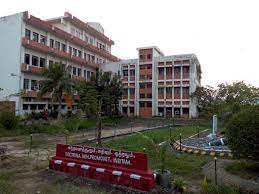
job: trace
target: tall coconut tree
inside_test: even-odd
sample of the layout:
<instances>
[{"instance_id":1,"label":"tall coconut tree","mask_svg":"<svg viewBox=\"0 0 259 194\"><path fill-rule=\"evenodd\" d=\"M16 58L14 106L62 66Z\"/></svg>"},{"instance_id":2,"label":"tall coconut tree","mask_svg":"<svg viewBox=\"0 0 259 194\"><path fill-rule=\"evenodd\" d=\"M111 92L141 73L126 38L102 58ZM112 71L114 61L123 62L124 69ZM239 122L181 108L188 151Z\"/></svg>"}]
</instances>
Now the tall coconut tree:
<instances>
[{"instance_id":1,"label":"tall coconut tree","mask_svg":"<svg viewBox=\"0 0 259 194\"><path fill-rule=\"evenodd\" d=\"M45 79L41 82L42 86L40 90L39 95L41 97L45 94L51 91L52 95L52 99L54 102L58 102L59 106L58 107L58 118L62 117L61 116L62 102L62 97L66 94L71 94L74 87L74 83L71 78L70 71L71 73L71 67L65 65L61 63L57 63L49 66L49 67L44 69L42 74Z\"/></svg>"}]
</instances>

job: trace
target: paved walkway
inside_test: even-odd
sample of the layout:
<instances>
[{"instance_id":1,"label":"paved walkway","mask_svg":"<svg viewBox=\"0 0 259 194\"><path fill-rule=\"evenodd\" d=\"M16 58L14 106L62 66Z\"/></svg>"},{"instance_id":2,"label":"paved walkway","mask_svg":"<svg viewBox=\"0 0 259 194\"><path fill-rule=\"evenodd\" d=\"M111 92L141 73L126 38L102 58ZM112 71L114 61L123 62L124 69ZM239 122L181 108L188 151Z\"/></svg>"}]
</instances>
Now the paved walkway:
<instances>
[{"instance_id":1,"label":"paved walkway","mask_svg":"<svg viewBox=\"0 0 259 194\"><path fill-rule=\"evenodd\" d=\"M243 190L249 192L253 191L255 193L259 193L259 182L254 182L256 181L244 179L238 176L232 174L225 170L226 167L230 165L234 162L233 160L219 159L217 162L217 178L218 184L228 185L229 186L230 185L241 188ZM214 166L214 161L213 161L211 162L210 162L203 167L203 172L207 178L213 182L215 181Z\"/></svg>"}]
</instances>

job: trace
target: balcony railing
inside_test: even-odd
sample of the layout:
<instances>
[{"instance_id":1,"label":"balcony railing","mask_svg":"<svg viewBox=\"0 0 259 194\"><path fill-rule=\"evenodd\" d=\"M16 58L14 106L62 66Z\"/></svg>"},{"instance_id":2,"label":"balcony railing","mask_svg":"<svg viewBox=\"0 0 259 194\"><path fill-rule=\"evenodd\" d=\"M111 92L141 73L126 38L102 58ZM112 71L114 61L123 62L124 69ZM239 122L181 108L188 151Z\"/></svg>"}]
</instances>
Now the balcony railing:
<instances>
[{"instance_id":1,"label":"balcony railing","mask_svg":"<svg viewBox=\"0 0 259 194\"><path fill-rule=\"evenodd\" d=\"M22 64L21 67L21 71L25 73L38 74L38 75L42 74L43 70L43 69L42 67L27 65L29 64Z\"/></svg>"},{"instance_id":2,"label":"balcony railing","mask_svg":"<svg viewBox=\"0 0 259 194\"><path fill-rule=\"evenodd\" d=\"M78 81L86 81L86 78L82 76L80 76L72 75L72 79Z\"/></svg>"},{"instance_id":3,"label":"balcony railing","mask_svg":"<svg viewBox=\"0 0 259 194\"><path fill-rule=\"evenodd\" d=\"M90 66L94 68L98 68L99 66L98 64L88 61L85 60L85 59L71 55L72 54L68 53L55 49L32 40L27 39L29 38L24 37L22 40L23 47L24 46L33 49L58 57L66 59L76 63L79 63Z\"/></svg>"},{"instance_id":4,"label":"balcony railing","mask_svg":"<svg viewBox=\"0 0 259 194\"><path fill-rule=\"evenodd\" d=\"M88 44L88 43L81 39L73 36L65 31L62 30L52 25L48 22L42 20L36 17L32 16L29 17L31 18L24 18L24 21L29 24L35 26L36 26L39 28L52 33L57 36L63 39L67 40L71 42L92 52L95 52L100 55L112 61L118 61L119 59L115 56L108 52L97 47L93 45Z\"/></svg>"}]
</instances>

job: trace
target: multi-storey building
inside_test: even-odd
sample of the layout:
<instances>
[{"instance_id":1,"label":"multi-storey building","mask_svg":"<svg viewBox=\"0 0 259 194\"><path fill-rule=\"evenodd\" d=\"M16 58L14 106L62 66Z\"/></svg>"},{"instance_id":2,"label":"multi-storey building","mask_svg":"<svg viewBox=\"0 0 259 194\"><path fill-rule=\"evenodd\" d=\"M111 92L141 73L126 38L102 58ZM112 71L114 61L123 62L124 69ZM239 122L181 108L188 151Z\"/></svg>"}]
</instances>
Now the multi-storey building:
<instances>
[{"instance_id":1,"label":"multi-storey building","mask_svg":"<svg viewBox=\"0 0 259 194\"><path fill-rule=\"evenodd\" d=\"M51 91L40 99L37 94L41 87L41 81L43 78L41 74L42 68L58 62L71 67L71 75L72 79L82 81L90 79L91 75L98 69L121 74L124 88L124 93L123 98L120 103L120 108L123 114L130 115L148 117L153 116L176 117L187 117L192 118L198 116L197 105L197 99L189 97L200 83L200 66L197 58L194 54L166 56L156 47L146 47L138 49L138 59L120 60L111 54L111 46L115 43L104 35L104 30L100 24L91 22L86 23L66 12L63 16L57 18L46 20L42 20L31 15L29 17L28 12L22 12L17 14L0 18L0 65L1 69L0 74L0 88L4 89L0 94L0 99L7 98L12 101L15 101L17 113L21 115L27 112L36 111L41 111L50 106L52 99ZM67 108L65 101L62 105L62 108L65 112Z\"/></svg>"},{"instance_id":2,"label":"multi-storey building","mask_svg":"<svg viewBox=\"0 0 259 194\"><path fill-rule=\"evenodd\" d=\"M138 59L124 60L117 62L107 63L102 66L102 70L121 74L124 88L124 94L121 103L121 110L124 115L148 117L154 116L171 117L177 117L194 118L198 116L197 103L197 99L190 96L200 84L200 65L197 57L193 54L189 54L165 56L161 50L154 46L150 47L138 48Z\"/></svg>"},{"instance_id":3,"label":"multi-storey building","mask_svg":"<svg viewBox=\"0 0 259 194\"><path fill-rule=\"evenodd\" d=\"M104 30L100 24L91 22L86 23L66 12L62 17L46 20L42 20L31 15L28 15L28 11L0 18L0 68L0 88L5 89L0 92L0 99L4 97L16 102L16 109L18 114L23 114L34 110L41 111L49 106L52 97L51 92L42 97L44 99L38 99L37 94L41 87L41 80L44 78L41 76L42 68L57 62L71 67L71 77L75 80L86 80L90 78L93 73L105 63L110 62L118 61L119 59L111 54L111 47L115 43L104 35ZM66 103L63 102L62 109L66 111Z\"/></svg>"}]
</instances>

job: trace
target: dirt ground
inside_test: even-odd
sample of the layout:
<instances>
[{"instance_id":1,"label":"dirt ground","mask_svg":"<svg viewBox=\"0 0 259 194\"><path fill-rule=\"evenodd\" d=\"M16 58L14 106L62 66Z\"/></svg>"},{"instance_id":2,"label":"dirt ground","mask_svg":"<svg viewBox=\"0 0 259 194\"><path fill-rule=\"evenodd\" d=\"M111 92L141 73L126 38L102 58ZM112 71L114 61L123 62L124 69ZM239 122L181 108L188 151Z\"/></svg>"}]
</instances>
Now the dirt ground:
<instances>
[{"instance_id":1,"label":"dirt ground","mask_svg":"<svg viewBox=\"0 0 259 194\"><path fill-rule=\"evenodd\" d=\"M48 162L50 158L55 155L55 145L58 143L65 143L66 137L61 134L56 135L38 134L33 134L31 152L29 152L30 142L30 136L26 136L6 137L0 138L0 147L4 147L7 148L6 154L0 157L0 194L19 193L125 193L125 190L122 192L120 190L103 187L98 187L96 183L91 184L87 183L81 184L73 184L74 180L78 180L74 177L67 177L67 175L59 175L55 173L50 173L48 169ZM91 141L95 136L95 131L88 131L86 132L81 132L68 136L68 143L75 144L79 144L81 143L86 144ZM138 127L118 129L116 131L117 135L128 133L132 131L140 131L144 129L144 127ZM114 129L107 129L102 132L103 137L114 136Z\"/></svg>"}]
</instances>

